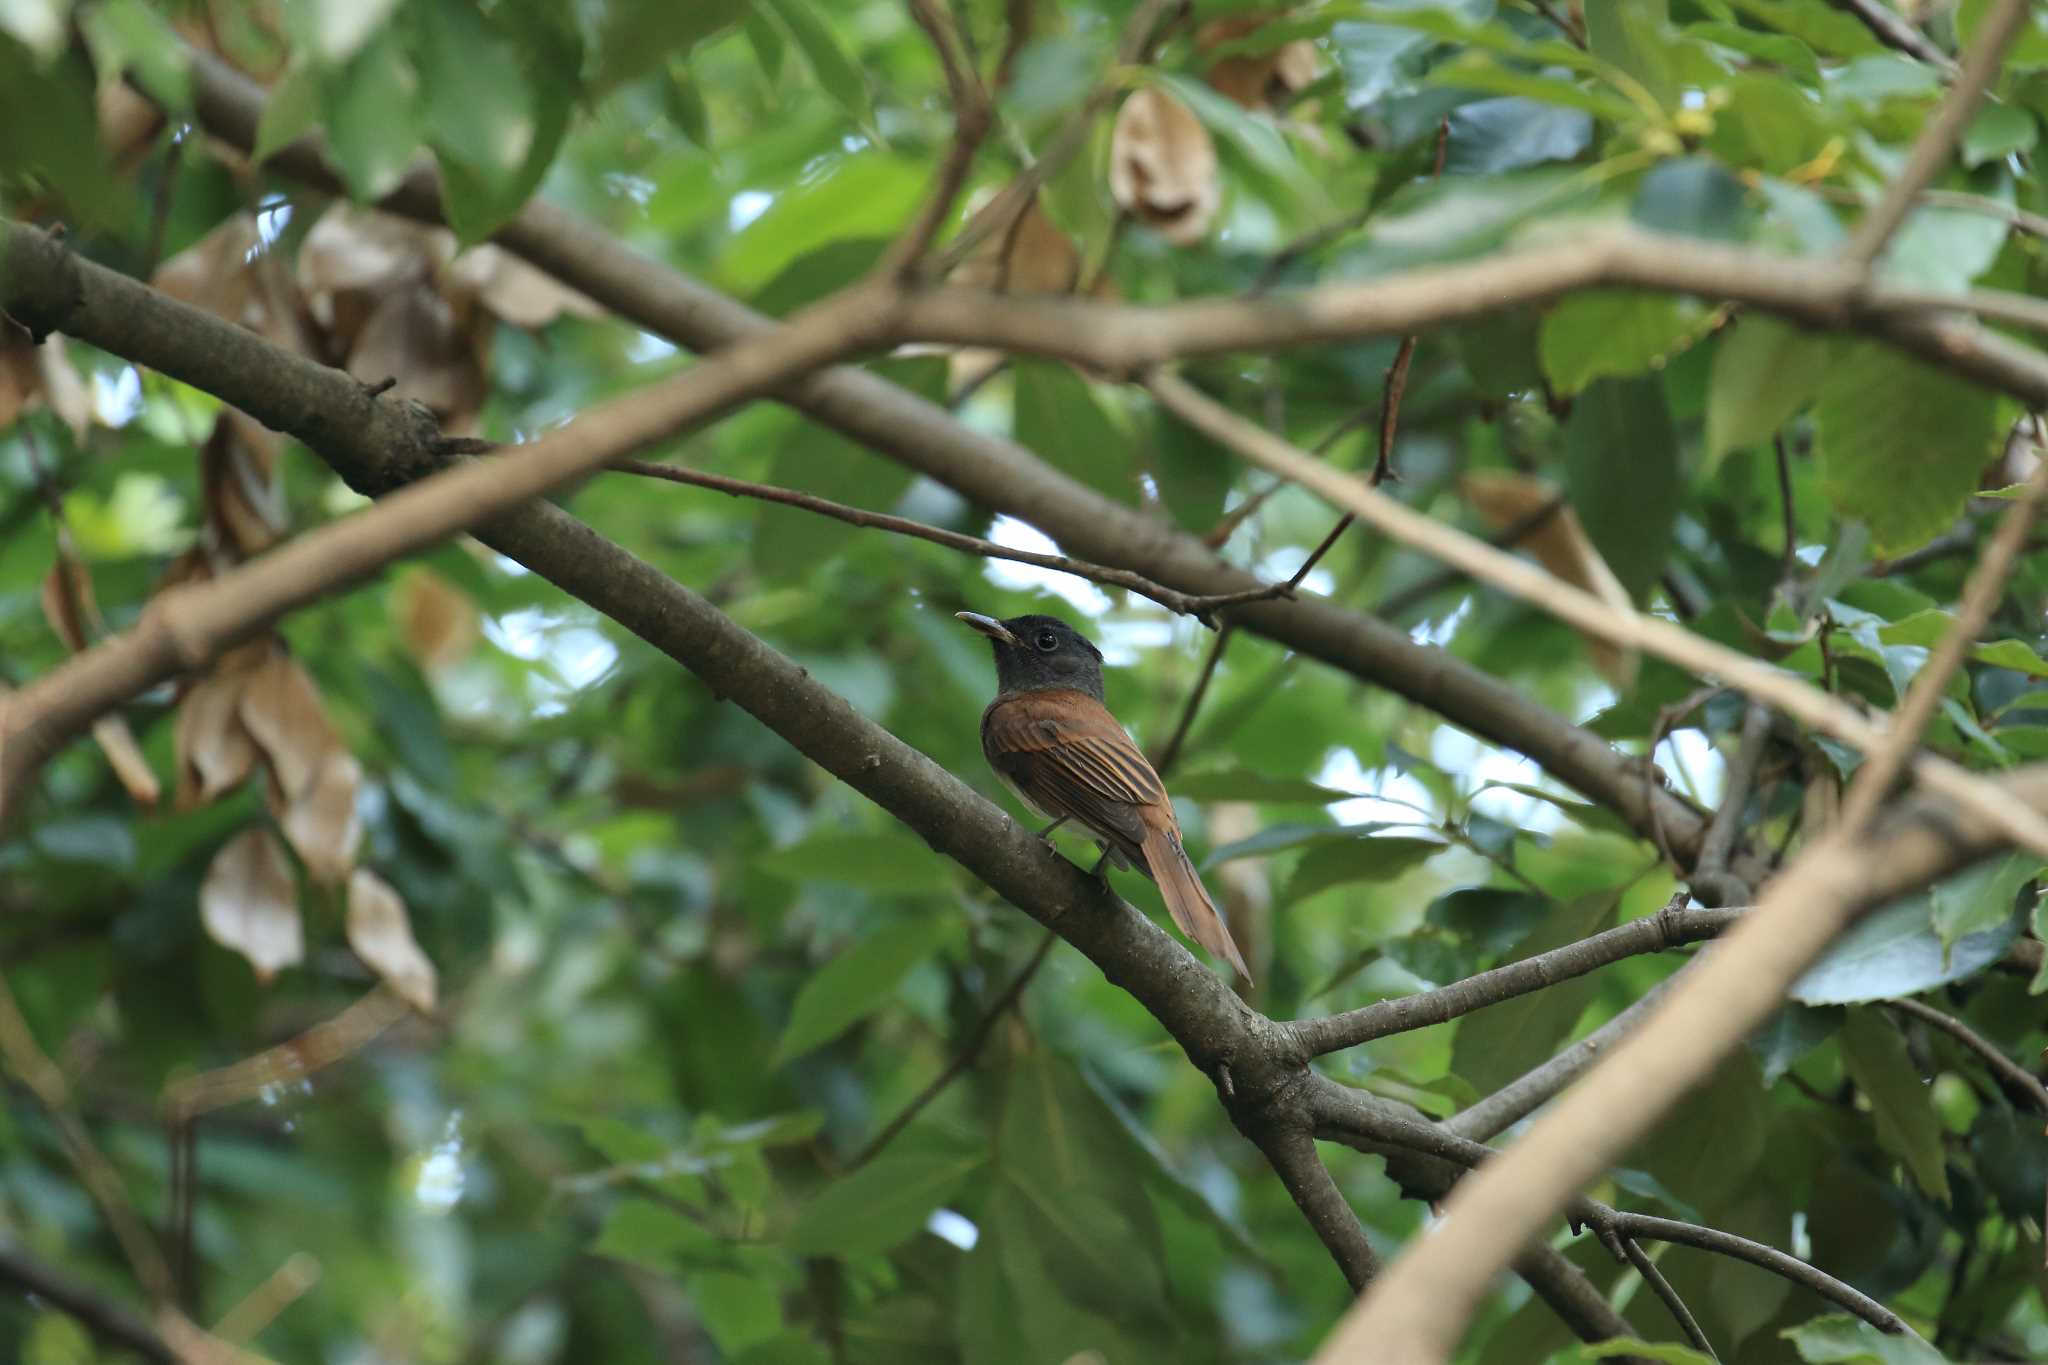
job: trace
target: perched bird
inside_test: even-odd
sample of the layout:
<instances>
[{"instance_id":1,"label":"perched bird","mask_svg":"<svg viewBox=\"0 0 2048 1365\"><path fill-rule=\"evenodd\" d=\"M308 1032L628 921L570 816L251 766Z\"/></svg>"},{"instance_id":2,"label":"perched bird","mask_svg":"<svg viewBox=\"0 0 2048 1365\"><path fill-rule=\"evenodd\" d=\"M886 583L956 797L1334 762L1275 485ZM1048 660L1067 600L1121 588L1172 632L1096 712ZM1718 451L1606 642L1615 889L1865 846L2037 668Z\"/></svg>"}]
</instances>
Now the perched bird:
<instances>
[{"instance_id":1,"label":"perched bird","mask_svg":"<svg viewBox=\"0 0 2048 1365\"><path fill-rule=\"evenodd\" d=\"M981 741L988 763L1025 805L1059 823L1072 818L1092 832L1118 864L1145 872L1159 887L1166 905L1182 932L1231 964L1248 982L1251 978L1243 957L1185 851L1173 808L1159 776L1103 702L1102 656L1095 646L1066 622L1050 615L1028 615L1003 620L964 611L957 618L991 639L997 671L998 693L981 718Z\"/></svg>"}]
</instances>

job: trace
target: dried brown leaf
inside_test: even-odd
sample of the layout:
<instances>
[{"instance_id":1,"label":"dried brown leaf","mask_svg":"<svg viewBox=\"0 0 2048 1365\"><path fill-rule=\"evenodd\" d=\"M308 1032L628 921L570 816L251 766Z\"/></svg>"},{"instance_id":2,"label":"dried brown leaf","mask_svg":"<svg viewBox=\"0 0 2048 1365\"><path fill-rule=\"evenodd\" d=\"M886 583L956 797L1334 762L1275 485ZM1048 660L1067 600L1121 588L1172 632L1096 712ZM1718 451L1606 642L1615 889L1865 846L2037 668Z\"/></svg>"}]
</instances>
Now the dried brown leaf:
<instances>
[{"instance_id":1,"label":"dried brown leaf","mask_svg":"<svg viewBox=\"0 0 2048 1365\"><path fill-rule=\"evenodd\" d=\"M346 932L351 948L395 993L422 1012L432 1012L437 998L437 975L435 967L414 939L404 902L395 889L369 869L357 869L349 878Z\"/></svg>"},{"instance_id":2,"label":"dried brown leaf","mask_svg":"<svg viewBox=\"0 0 2048 1365\"><path fill-rule=\"evenodd\" d=\"M161 785L134 737L125 719L119 716L107 716L94 723L91 733L129 797L144 807L155 807L161 796Z\"/></svg>"},{"instance_id":3,"label":"dried brown leaf","mask_svg":"<svg viewBox=\"0 0 2048 1365\"><path fill-rule=\"evenodd\" d=\"M1565 504L1520 538L1516 547L1532 554L1552 575L1595 596L1618 610L1633 613L1633 601L1588 538L1574 510ZM1497 530L1525 523L1559 498L1559 489L1547 480L1510 471L1478 471L1462 476L1461 487L1483 520ZM1617 688L1625 691L1633 685L1640 662L1638 653L1593 636L1583 636L1595 667Z\"/></svg>"},{"instance_id":4,"label":"dried brown leaf","mask_svg":"<svg viewBox=\"0 0 2048 1365\"><path fill-rule=\"evenodd\" d=\"M987 235L953 273L952 280L960 284L1018 294L1063 294L1073 292L1080 278L1081 255L1073 240L1052 221L1035 199L1029 203L1010 230Z\"/></svg>"},{"instance_id":5,"label":"dried brown leaf","mask_svg":"<svg viewBox=\"0 0 2048 1365\"><path fill-rule=\"evenodd\" d=\"M362 773L359 763L348 750L337 748L329 752L314 774L306 789L284 807L279 819L286 836L314 882L324 885L339 885L354 867L363 832L357 802Z\"/></svg>"},{"instance_id":6,"label":"dried brown leaf","mask_svg":"<svg viewBox=\"0 0 2048 1365\"><path fill-rule=\"evenodd\" d=\"M1203 238L1220 204L1221 191L1216 154L1209 132L1184 104L1163 90L1149 87L1132 92L1119 110L1112 133L1109 174L1110 189L1119 206L1175 245L1189 245Z\"/></svg>"},{"instance_id":7,"label":"dried brown leaf","mask_svg":"<svg viewBox=\"0 0 2048 1365\"><path fill-rule=\"evenodd\" d=\"M218 944L247 958L260 981L268 984L279 970L303 960L303 935L292 872L283 845L266 829L252 826L228 841L214 857L199 892L203 927Z\"/></svg>"},{"instance_id":8,"label":"dried brown leaf","mask_svg":"<svg viewBox=\"0 0 2048 1365\"><path fill-rule=\"evenodd\" d=\"M483 244L464 253L455 260L446 275L452 288L468 292L496 317L519 328L540 329L564 314L593 320L605 316L605 311L588 297L565 286L551 276L492 244Z\"/></svg>"},{"instance_id":9,"label":"dried brown leaf","mask_svg":"<svg viewBox=\"0 0 2048 1365\"><path fill-rule=\"evenodd\" d=\"M224 220L208 234L162 264L150 281L157 289L223 319L263 332L269 322L269 310L250 264L263 243L254 216L242 211Z\"/></svg>"},{"instance_id":10,"label":"dried brown leaf","mask_svg":"<svg viewBox=\"0 0 2048 1365\"><path fill-rule=\"evenodd\" d=\"M95 92L99 139L110 160L118 164L139 157L148 151L163 123L164 115L154 103L119 79L100 82Z\"/></svg>"},{"instance_id":11,"label":"dried brown leaf","mask_svg":"<svg viewBox=\"0 0 2048 1365\"><path fill-rule=\"evenodd\" d=\"M372 384L395 378L394 395L425 404L448 428L460 425L475 413L487 392L485 347L450 301L426 286L399 290L387 294L365 321L348 356L346 369L359 380Z\"/></svg>"},{"instance_id":12,"label":"dried brown leaf","mask_svg":"<svg viewBox=\"0 0 2048 1365\"><path fill-rule=\"evenodd\" d=\"M295 659L279 651L266 660L250 676L240 698L239 715L268 760L287 806L303 795L329 754L342 748L312 679Z\"/></svg>"},{"instance_id":13,"label":"dried brown leaf","mask_svg":"<svg viewBox=\"0 0 2048 1365\"><path fill-rule=\"evenodd\" d=\"M67 649L75 653L87 648L89 628L104 627L96 606L89 569L64 547L60 531L59 557L42 579L41 602L46 621Z\"/></svg>"},{"instance_id":14,"label":"dried brown leaf","mask_svg":"<svg viewBox=\"0 0 2048 1365\"><path fill-rule=\"evenodd\" d=\"M220 420L202 452L202 479L208 519L224 549L235 559L253 558L282 539L287 520L281 485L274 471L274 446L267 443L250 444L243 441L243 420Z\"/></svg>"},{"instance_id":15,"label":"dried brown leaf","mask_svg":"<svg viewBox=\"0 0 2048 1365\"><path fill-rule=\"evenodd\" d=\"M473 601L443 576L428 569L414 568L403 575L395 586L390 604L405 648L422 670L430 673L444 670L462 661L474 647L480 635L479 613Z\"/></svg>"},{"instance_id":16,"label":"dried brown leaf","mask_svg":"<svg viewBox=\"0 0 2048 1365\"><path fill-rule=\"evenodd\" d=\"M217 660L208 674L188 689L180 702L172 733L178 774L176 804L181 811L205 804L240 786L253 770L259 751L239 712L245 686L274 646L265 640L239 647Z\"/></svg>"}]
</instances>

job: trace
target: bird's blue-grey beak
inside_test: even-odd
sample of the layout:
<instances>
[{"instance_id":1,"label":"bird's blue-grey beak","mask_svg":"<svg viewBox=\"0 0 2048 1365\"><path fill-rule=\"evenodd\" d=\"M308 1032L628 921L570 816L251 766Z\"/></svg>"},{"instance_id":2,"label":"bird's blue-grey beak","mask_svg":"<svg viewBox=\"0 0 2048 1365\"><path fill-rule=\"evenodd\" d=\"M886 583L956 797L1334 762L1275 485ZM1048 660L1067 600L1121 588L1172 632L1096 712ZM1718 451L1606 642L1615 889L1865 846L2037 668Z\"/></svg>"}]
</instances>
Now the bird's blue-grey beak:
<instances>
[{"instance_id":1,"label":"bird's blue-grey beak","mask_svg":"<svg viewBox=\"0 0 2048 1365\"><path fill-rule=\"evenodd\" d=\"M1002 643L1014 646L1019 643L1001 621L989 616L970 612L958 612L956 618L983 634Z\"/></svg>"}]
</instances>

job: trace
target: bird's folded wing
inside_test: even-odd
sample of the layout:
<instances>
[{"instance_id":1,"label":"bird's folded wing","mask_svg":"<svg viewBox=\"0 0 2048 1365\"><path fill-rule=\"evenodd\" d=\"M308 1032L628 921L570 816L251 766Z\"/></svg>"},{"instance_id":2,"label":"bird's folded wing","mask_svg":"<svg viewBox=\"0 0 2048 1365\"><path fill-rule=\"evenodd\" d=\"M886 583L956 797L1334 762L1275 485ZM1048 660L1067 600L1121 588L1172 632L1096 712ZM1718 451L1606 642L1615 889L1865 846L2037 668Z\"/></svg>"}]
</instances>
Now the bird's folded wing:
<instances>
[{"instance_id":1,"label":"bird's folded wing","mask_svg":"<svg viewBox=\"0 0 2048 1365\"><path fill-rule=\"evenodd\" d=\"M983 720L984 745L992 762L1040 807L1056 814L1070 814L1101 831L1121 834L1135 843L1143 840L1144 828L1135 808L1169 805L1162 783L1135 744L1100 703L1082 692L1038 691L1006 698L991 707Z\"/></svg>"}]
</instances>

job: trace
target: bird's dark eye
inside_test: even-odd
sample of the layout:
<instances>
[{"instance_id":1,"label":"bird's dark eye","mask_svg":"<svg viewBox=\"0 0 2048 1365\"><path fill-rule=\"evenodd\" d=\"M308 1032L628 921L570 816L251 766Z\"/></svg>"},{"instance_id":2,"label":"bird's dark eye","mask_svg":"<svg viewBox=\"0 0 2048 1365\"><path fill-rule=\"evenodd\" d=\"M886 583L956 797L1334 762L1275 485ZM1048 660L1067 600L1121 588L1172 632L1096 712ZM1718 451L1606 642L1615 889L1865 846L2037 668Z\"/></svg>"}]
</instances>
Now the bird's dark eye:
<instances>
[{"instance_id":1,"label":"bird's dark eye","mask_svg":"<svg viewBox=\"0 0 2048 1365\"><path fill-rule=\"evenodd\" d=\"M1050 631L1043 631L1037 636L1036 645L1042 651L1051 652L1057 649L1059 644L1058 636Z\"/></svg>"}]
</instances>

